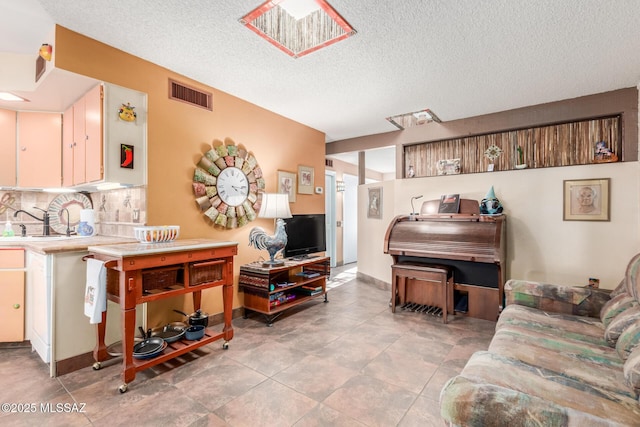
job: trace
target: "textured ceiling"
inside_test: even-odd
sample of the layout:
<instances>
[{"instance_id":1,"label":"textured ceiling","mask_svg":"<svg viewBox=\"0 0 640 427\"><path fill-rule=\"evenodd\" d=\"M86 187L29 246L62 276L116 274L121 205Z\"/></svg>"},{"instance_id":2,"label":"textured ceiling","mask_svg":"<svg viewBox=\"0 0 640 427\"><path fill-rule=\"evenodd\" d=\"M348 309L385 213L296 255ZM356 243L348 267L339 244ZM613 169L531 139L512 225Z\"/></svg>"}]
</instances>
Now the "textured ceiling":
<instances>
[{"instance_id":1,"label":"textured ceiling","mask_svg":"<svg viewBox=\"0 0 640 427\"><path fill-rule=\"evenodd\" d=\"M330 4L358 31L355 36L301 58L292 59L241 25L237 20L260 4L261 0L215 1L117 0L0 0L0 52L21 51L36 52L43 38L39 32L51 21L224 91L325 133L327 142L397 130L384 117L429 108L446 121L638 85L640 77L640 0L439 0L367 1L329 0Z\"/></svg>"}]
</instances>

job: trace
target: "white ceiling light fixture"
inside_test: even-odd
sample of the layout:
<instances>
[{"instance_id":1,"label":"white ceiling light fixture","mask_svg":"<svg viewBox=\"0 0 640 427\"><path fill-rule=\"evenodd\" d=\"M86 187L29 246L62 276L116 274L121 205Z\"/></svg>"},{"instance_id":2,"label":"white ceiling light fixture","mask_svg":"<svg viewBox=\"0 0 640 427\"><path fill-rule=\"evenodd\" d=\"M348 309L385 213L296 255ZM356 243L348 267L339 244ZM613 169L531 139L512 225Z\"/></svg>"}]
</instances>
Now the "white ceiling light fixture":
<instances>
[{"instance_id":1,"label":"white ceiling light fixture","mask_svg":"<svg viewBox=\"0 0 640 427\"><path fill-rule=\"evenodd\" d=\"M19 96L13 94L9 92L0 92L0 101L21 102L29 102L28 100Z\"/></svg>"},{"instance_id":2,"label":"white ceiling light fixture","mask_svg":"<svg viewBox=\"0 0 640 427\"><path fill-rule=\"evenodd\" d=\"M434 122L441 123L441 120L429 109L425 109L419 111L402 114L394 116L388 117L385 119L387 120L399 129L403 130L413 126L422 125L426 123Z\"/></svg>"},{"instance_id":3,"label":"white ceiling light fixture","mask_svg":"<svg viewBox=\"0 0 640 427\"><path fill-rule=\"evenodd\" d=\"M240 19L239 22L293 58L298 58L345 39L357 33L325 0L269 0L264 3Z\"/></svg>"}]
</instances>

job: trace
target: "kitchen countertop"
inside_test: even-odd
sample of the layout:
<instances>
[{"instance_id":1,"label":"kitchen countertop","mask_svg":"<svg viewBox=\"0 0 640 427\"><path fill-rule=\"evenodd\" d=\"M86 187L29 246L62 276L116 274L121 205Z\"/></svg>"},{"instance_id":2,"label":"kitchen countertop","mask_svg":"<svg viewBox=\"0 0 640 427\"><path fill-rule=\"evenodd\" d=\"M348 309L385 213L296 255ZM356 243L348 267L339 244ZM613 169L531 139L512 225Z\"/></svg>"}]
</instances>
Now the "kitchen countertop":
<instances>
[{"instance_id":1,"label":"kitchen countertop","mask_svg":"<svg viewBox=\"0 0 640 427\"><path fill-rule=\"evenodd\" d=\"M176 240L171 242L153 243L141 243L136 240L134 243L102 244L98 246L89 246L88 249L91 252L104 255L118 257L147 255L151 254L213 248L233 246L237 246L238 242L209 239L185 239L183 240Z\"/></svg>"},{"instance_id":2,"label":"kitchen countertop","mask_svg":"<svg viewBox=\"0 0 640 427\"><path fill-rule=\"evenodd\" d=\"M112 245L130 244L138 241L133 238L103 236L81 237L77 236L59 238L57 237L51 238L4 238L0 237L0 249L4 247L15 247L27 249L42 254L48 254L64 252L86 251L89 247L97 247L100 245Z\"/></svg>"}]
</instances>

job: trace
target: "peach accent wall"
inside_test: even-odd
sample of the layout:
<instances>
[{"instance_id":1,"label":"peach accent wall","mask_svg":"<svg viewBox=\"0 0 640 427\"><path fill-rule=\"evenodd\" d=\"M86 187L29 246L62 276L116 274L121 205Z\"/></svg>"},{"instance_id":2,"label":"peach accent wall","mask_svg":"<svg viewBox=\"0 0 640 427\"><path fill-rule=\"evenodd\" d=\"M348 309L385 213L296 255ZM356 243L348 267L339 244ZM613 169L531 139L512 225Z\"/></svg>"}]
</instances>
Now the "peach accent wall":
<instances>
[{"instance_id":1,"label":"peach accent wall","mask_svg":"<svg viewBox=\"0 0 640 427\"><path fill-rule=\"evenodd\" d=\"M254 154L265 175L267 192L276 192L277 169L296 172L299 164L315 168L315 186L324 186L325 134L230 95L62 27L56 26L56 67L147 93L148 97L148 150L147 225L177 224L181 226L181 238L207 238L239 242L236 261L234 308L242 305L241 295L237 291L237 274L240 265L268 256L267 251L258 251L248 246L248 234L253 226L262 226L268 233L273 231L273 220L257 220L242 228L234 230L223 230L213 227L196 205L191 186L194 169L199 159L211 146L214 141L229 138L239 145L243 145ZM168 99L168 78L213 93L213 112ZM296 202L291 204L292 213L324 213L324 194L303 195L298 193ZM191 309L191 301L176 301L172 299L150 309L150 327L158 320L156 314L174 308ZM202 308L212 314L222 312L222 302L218 289L204 292Z\"/></svg>"}]
</instances>

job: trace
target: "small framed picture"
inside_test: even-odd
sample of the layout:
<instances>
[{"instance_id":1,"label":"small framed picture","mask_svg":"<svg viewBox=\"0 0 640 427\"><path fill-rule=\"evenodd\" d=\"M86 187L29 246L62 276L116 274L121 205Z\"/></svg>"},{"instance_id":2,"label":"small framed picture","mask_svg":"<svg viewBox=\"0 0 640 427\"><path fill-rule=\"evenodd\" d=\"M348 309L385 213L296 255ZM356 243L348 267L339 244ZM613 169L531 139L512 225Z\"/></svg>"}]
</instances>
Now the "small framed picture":
<instances>
[{"instance_id":1,"label":"small framed picture","mask_svg":"<svg viewBox=\"0 0 640 427\"><path fill-rule=\"evenodd\" d=\"M121 144L120 151L120 167L123 168L134 169L134 146L126 144Z\"/></svg>"},{"instance_id":2,"label":"small framed picture","mask_svg":"<svg viewBox=\"0 0 640 427\"><path fill-rule=\"evenodd\" d=\"M563 191L564 197L563 220L567 221L571 220L584 221L610 221L610 196L609 192L610 182L610 178L603 178L601 179L571 180L565 180Z\"/></svg>"},{"instance_id":3,"label":"small framed picture","mask_svg":"<svg viewBox=\"0 0 640 427\"><path fill-rule=\"evenodd\" d=\"M314 194L314 168L312 167L298 165L298 193L303 194Z\"/></svg>"},{"instance_id":4,"label":"small framed picture","mask_svg":"<svg viewBox=\"0 0 640 427\"><path fill-rule=\"evenodd\" d=\"M374 187L368 189L368 202L367 217L370 218L382 219L382 187Z\"/></svg>"},{"instance_id":5,"label":"small framed picture","mask_svg":"<svg viewBox=\"0 0 640 427\"><path fill-rule=\"evenodd\" d=\"M289 198L289 202L296 202L296 174L294 173L283 171L278 171L278 176L277 193L284 193L288 194Z\"/></svg>"}]
</instances>

